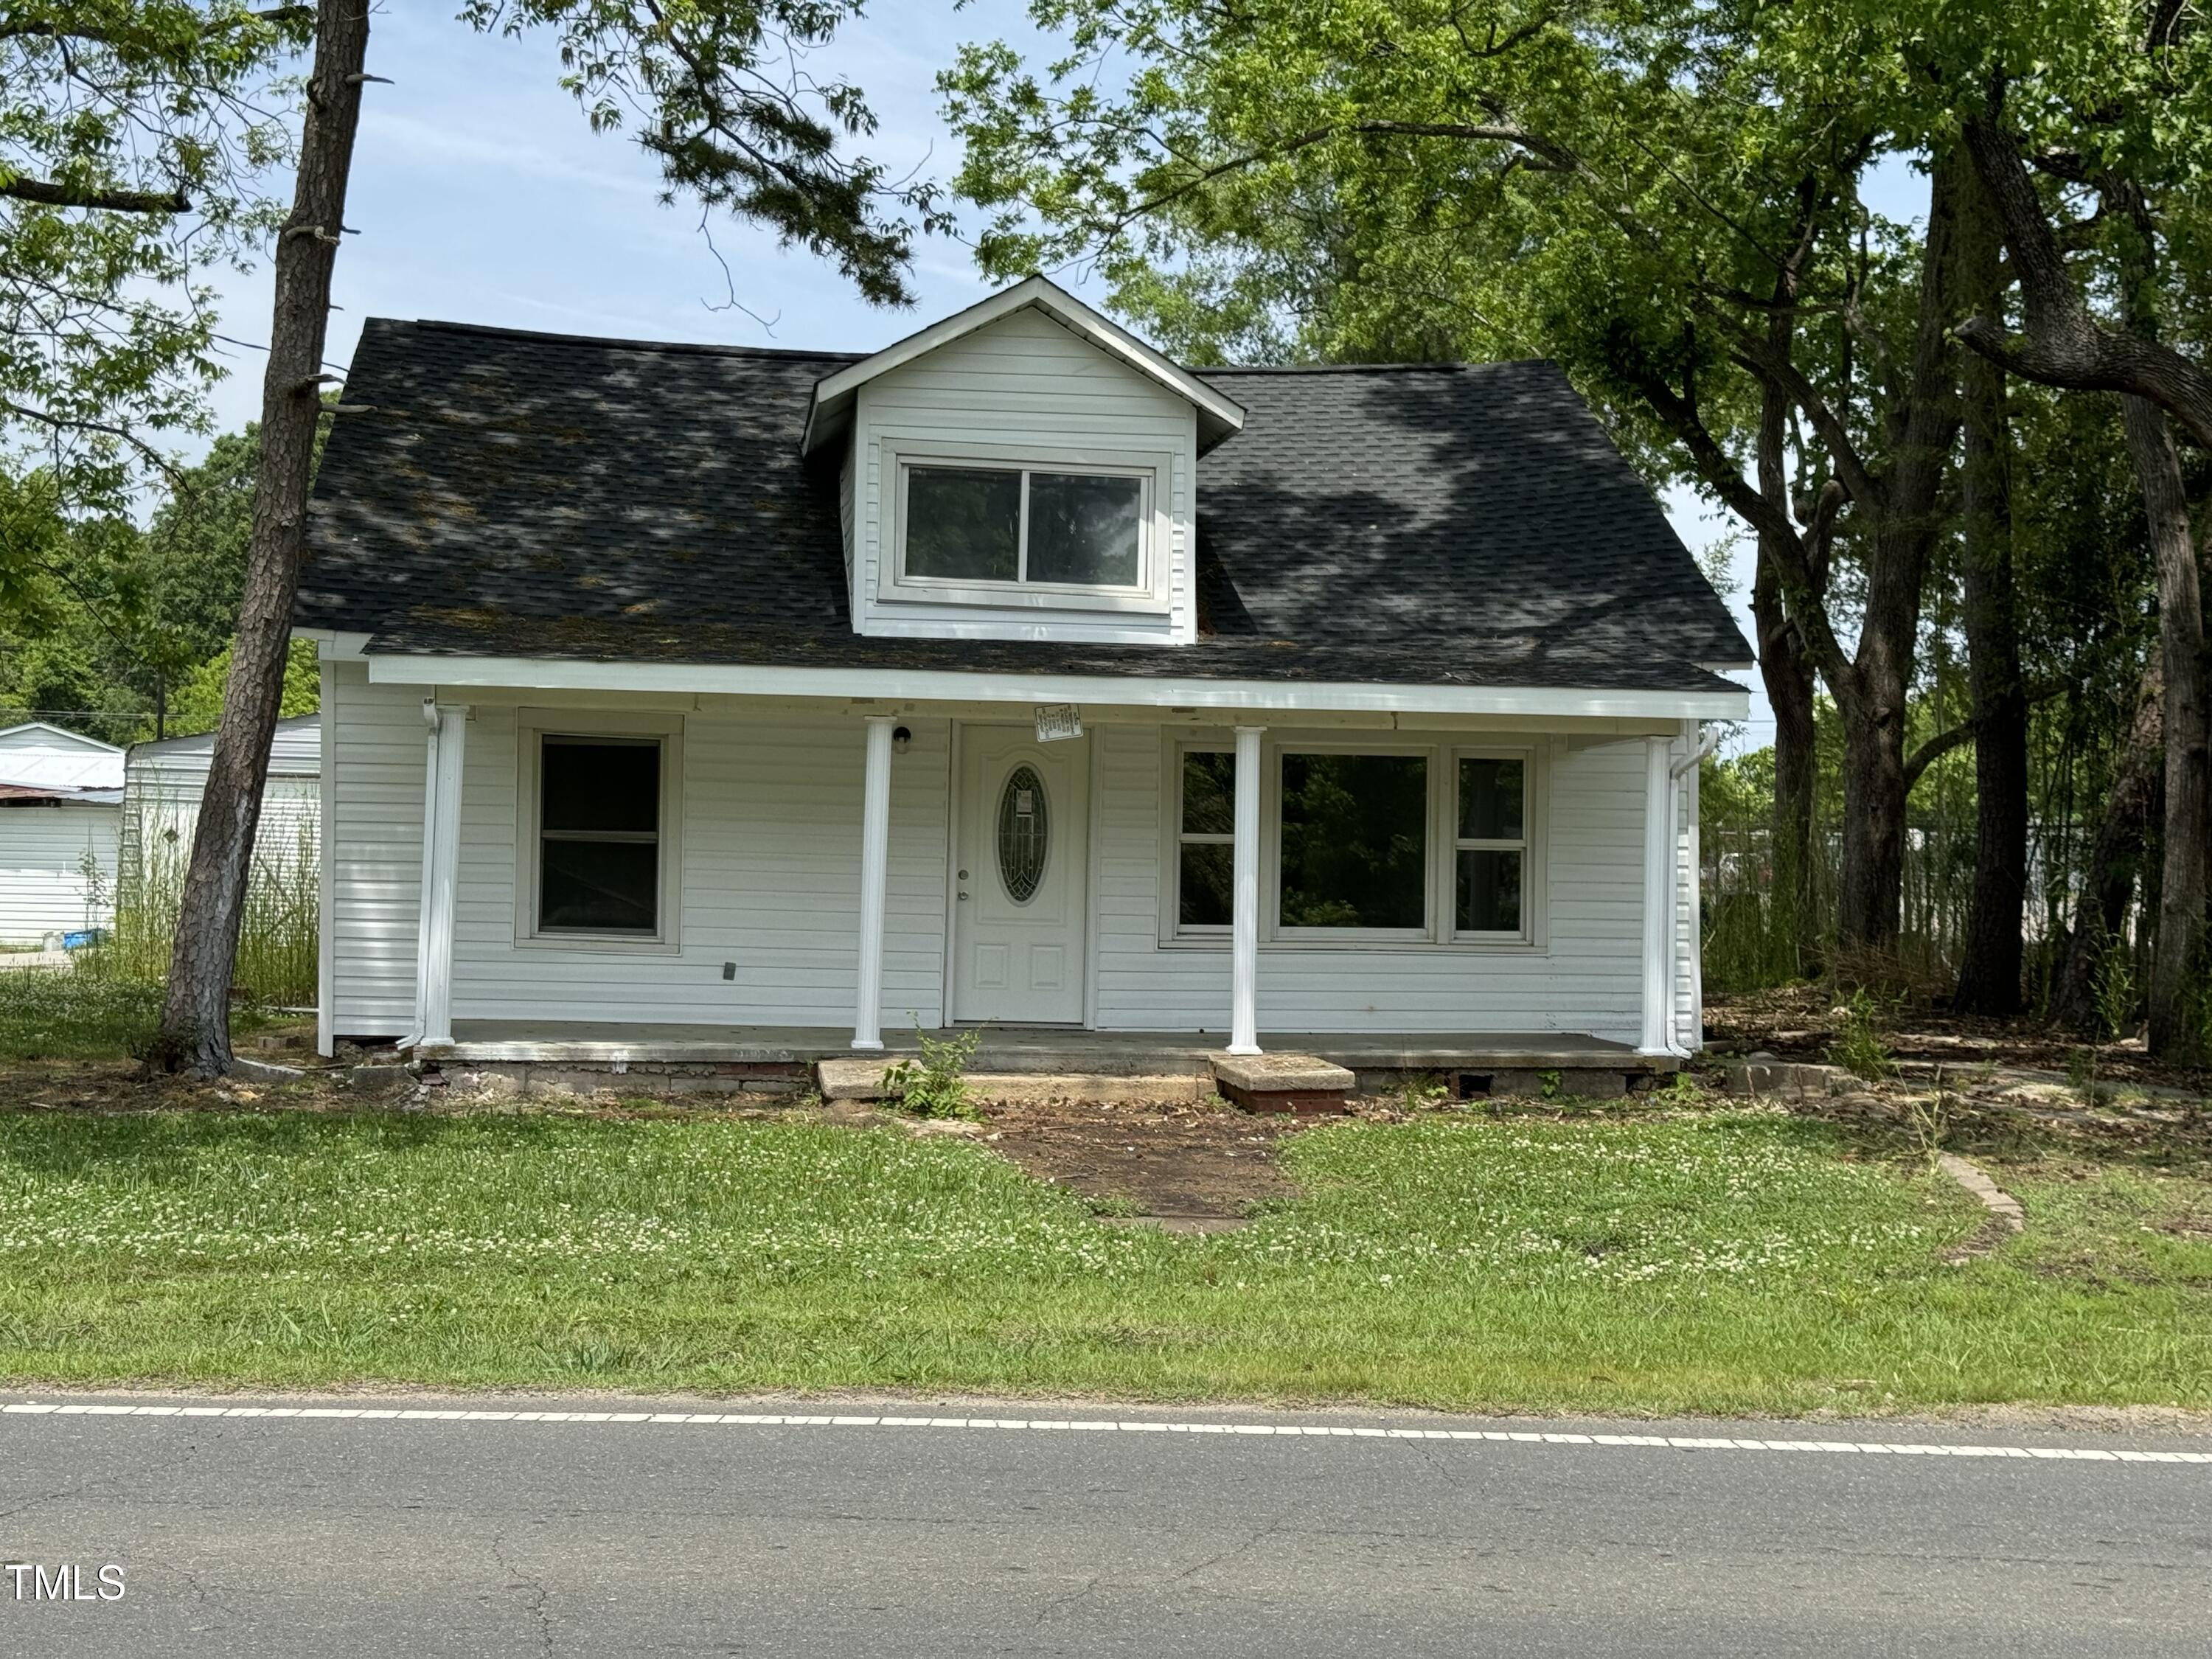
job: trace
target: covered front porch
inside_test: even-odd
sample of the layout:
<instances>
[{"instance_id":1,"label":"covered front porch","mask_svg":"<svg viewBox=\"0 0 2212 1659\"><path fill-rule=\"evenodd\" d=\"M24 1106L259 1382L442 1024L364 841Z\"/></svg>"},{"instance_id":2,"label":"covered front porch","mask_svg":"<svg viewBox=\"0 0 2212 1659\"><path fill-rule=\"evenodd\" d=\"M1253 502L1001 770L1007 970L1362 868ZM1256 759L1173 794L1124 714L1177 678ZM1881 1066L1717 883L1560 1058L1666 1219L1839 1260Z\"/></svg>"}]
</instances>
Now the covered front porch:
<instances>
[{"instance_id":1,"label":"covered front porch","mask_svg":"<svg viewBox=\"0 0 2212 1659\"><path fill-rule=\"evenodd\" d=\"M418 689L364 687L398 769L412 745L419 817L392 825L377 852L412 831L422 851L412 953L408 1024L350 1012L337 1034L408 1032L401 1045L427 1061L493 1065L807 1066L839 1054L912 1052L911 1025L986 1032L978 1070L1091 1073L1202 1067L1207 1054L1310 1054L1358 1072L1480 1076L1586 1069L1644 1075L1670 1071L1695 1040L1695 995L1681 986L1695 897L1680 894L1677 848L1695 812L1683 799L1697 750L1686 721L1613 709L1559 714L1296 710L1260 720L1242 710L1083 704L1071 734L1047 733L1048 712L969 701L563 696L533 688ZM1285 805L1293 756L1310 772L1344 756L1413 777L1408 924L1332 929L1291 915ZM545 781L555 744L565 757L655 754L659 804L621 833L651 855L636 938L550 924L552 855L605 832L558 829ZM1462 926L1453 884L1462 862L1511 866L1510 914ZM1516 806L1502 833L1468 830L1464 787L1510 775ZM1003 970L1025 951L1032 972Z\"/></svg>"},{"instance_id":2,"label":"covered front porch","mask_svg":"<svg viewBox=\"0 0 2212 1659\"><path fill-rule=\"evenodd\" d=\"M492 1067L520 1077L523 1068L618 1076L645 1067L711 1078L811 1080L819 1063L855 1056L850 1032L841 1027L662 1025L562 1022L460 1020L449 1042L419 1044L413 1052L425 1065L459 1071ZM1540 1091L1548 1075L1554 1092L1615 1095L1679 1069L1678 1056L1642 1054L1627 1044L1575 1033L1260 1033L1266 1051L1310 1055L1352 1073L1364 1090L1382 1091L1413 1079L1432 1079L1456 1098ZM920 1054L921 1038L948 1039L973 1031L980 1036L969 1067L975 1075L1093 1079L1185 1078L1209 1081L1223 1043L1204 1034L1114 1032L1038 1027L957 1028L884 1032L883 1048L867 1053L887 1060Z\"/></svg>"}]
</instances>

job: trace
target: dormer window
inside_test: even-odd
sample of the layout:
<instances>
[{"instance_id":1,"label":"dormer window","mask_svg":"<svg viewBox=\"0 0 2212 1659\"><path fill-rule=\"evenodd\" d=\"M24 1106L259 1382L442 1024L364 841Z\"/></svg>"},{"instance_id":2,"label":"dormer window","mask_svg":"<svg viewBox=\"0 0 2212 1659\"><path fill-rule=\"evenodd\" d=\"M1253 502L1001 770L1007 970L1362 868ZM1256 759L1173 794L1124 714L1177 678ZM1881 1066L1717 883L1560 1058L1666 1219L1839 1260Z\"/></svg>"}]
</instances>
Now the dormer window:
<instances>
[{"instance_id":1,"label":"dormer window","mask_svg":"<svg viewBox=\"0 0 2212 1659\"><path fill-rule=\"evenodd\" d=\"M1030 463L919 453L905 446L887 445L887 460L895 470L894 522L882 596L890 600L943 600L987 605L1147 610L1165 608L1165 560L1156 521L1158 483L1168 458L1137 454Z\"/></svg>"}]
</instances>

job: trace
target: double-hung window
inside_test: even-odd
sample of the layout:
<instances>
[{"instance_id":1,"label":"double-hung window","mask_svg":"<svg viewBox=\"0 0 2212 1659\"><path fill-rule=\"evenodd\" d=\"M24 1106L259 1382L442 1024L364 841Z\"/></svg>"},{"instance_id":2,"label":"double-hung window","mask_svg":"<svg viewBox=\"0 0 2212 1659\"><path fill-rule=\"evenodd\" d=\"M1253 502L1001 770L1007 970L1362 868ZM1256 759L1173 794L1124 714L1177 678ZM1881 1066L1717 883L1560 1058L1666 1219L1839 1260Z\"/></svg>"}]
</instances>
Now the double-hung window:
<instances>
[{"instance_id":1,"label":"double-hung window","mask_svg":"<svg viewBox=\"0 0 2212 1659\"><path fill-rule=\"evenodd\" d=\"M673 947L678 882L673 819L680 740L675 723L653 720L580 720L577 730L562 730L552 713L521 721L522 834L518 849L518 940L614 948Z\"/></svg>"},{"instance_id":2,"label":"double-hung window","mask_svg":"<svg viewBox=\"0 0 2212 1659\"><path fill-rule=\"evenodd\" d=\"M935 599L1033 605L1151 605L1160 593L1152 526L1157 468L1150 465L1068 462L1035 465L896 453L897 502L888 598Z\"/></svg>"},{"instance_id":3,"label":"double-hung window","mask_svg":"<svg viewBox=\"0 0 2212 1659\"><path fill-rule=\"evenodd\" d=\"M1192 749L1182 754L1180 816L1176 835L1176 909L1177 928L1195 933L1227 930L1233 923L1235 763L1232 752Z\"/></svg>"},{"instance_id":4,"label":"double-hung window","mask_svg":"<svg viewBox=\"0 0 2212 1659\"><path fill-rule=\"evenodd\" d=\"M1454 933L1462 937L1518 939L1524 933L1524 881L1528 859L1527 762L1520 757L1462 756L1457 759L1456 820L1454 846Z\"/></svg>"}]
</instances>

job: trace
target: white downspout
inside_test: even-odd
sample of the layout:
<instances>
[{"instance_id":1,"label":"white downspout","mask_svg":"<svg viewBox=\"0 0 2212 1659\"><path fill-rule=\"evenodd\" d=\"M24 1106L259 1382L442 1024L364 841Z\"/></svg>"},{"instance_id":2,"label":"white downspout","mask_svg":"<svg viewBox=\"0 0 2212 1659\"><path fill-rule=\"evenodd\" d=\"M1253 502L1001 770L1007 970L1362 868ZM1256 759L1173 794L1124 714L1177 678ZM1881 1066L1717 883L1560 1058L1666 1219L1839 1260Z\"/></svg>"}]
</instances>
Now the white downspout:
<instances>
[{"instance_id":1,"label":"white downspout","mask_svg":"<svg viewBox=\"0 0 2212 1659\"><path fill-rule=\"evenodd\" d=\"M425 698L422 710L427 731L423 842L418 926L415 1030L398 1044L402 1049L451 1043L452 968L456 902L456 885L467 706L440 706L434 698Z\"/></svg>"}]
</instances>

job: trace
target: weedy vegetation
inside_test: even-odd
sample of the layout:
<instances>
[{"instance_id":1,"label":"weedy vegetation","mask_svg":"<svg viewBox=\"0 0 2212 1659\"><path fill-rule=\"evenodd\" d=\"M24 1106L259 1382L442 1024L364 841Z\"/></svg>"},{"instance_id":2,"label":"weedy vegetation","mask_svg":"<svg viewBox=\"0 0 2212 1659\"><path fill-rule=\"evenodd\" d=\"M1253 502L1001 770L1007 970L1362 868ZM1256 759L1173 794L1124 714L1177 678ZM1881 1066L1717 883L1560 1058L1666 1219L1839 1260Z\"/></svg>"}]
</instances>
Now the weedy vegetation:
<instances>
[{"instance_id":1,"label":"weedy vegetation","mask_svg":"<svg viewBox=\"0 0 2212 1659\"><path fill-rule=\"evenodd\" d=\"M310 1386L357 1382L704 1389L879 1388L1393 1401L1457 1407L1670 1412L1925 1407L1984 1400L2212 1404L2212 1238L2172 1219L2212 1210L2202 1172L2007 1172L2036 1219L2027 1236L1961 1267L1939 1256L1979 1226L1980 1209L1954 1184L1827 1124L1754 1110L1557 1121L1430 1111L1402 1123L1345 1121L1285 1137L1279 1155L1304 1197L1258 1206L1243 1231L1193 1237L1101 1225L1089 1200L1032 1179L984 1146L948 1138L696 1110L663 1116L349 1113L0 1114L0 1376L35 1381Z\"/></svg>"},{"instance_id":2,"label":"weedy vegetation","mask_svg":"<svg viewBox=\"0 0 2212 1659\"><path fill-rule=\"evenodd\" d=\"M1827 1050L1828 1060L1865 1081L1877 1082L1895 1075L1896 1066L1882 1037L1882 1010L1865 988L1857 988L1837 1011L1837 1036Z\"/></svg>"},{"instance_id":3,"label":"weedy vegetation","mask_svg":"<svg viewBox=\"0 0 2212 1659\"><path fill-rule=\"evenodd\" d=\"M884 1071L884 1105L923 1118L974 1118L979 1115L966 1083L966 1073L984 1033L980 1027L945 1037L933 1036L916 1024L915 1035L921 1051L921 1060L899 1060Z\"/></svg>"}]
</instances>

